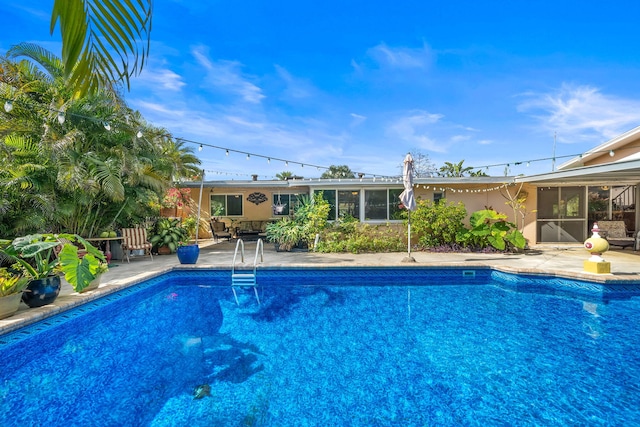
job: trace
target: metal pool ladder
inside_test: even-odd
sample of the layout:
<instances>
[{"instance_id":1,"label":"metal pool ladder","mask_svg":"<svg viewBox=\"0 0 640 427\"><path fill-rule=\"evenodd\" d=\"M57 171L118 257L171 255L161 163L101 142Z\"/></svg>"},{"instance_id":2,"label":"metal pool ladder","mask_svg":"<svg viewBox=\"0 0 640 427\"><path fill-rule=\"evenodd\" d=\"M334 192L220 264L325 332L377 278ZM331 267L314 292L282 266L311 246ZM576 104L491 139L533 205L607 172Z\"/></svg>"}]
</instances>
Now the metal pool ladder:
<instances>
[{"instance_id":1,"label":"metal pool ladder","mask_svg":"<svg viewBox=\"0 0 640 427\"><path fill-rule=\"evenodd\" d=\"M236 286L245 287L253 287L256 298L259 305L260 301L257 290L256 270L258 262L258 257L260 254L260 262L264 262L263 251L263 243L262 239L258 239L256 246L255 258L254 259L253 270L239 270L236 273L236 262L238 253L240 248L241 261L244 265L244 243L242 239L238 239L235 250L232 267L232 288L237 306L239 302L236 291Z\"/></svg>"}]
</instances>

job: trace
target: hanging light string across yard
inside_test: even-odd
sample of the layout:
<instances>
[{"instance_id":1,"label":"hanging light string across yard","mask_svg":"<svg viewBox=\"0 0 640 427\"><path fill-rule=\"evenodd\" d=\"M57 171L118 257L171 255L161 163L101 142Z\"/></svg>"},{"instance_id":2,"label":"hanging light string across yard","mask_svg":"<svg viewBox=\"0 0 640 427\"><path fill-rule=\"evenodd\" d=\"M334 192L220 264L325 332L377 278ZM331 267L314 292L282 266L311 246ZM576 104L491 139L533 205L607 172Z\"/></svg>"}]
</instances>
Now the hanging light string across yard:
<instances>
[{"instance_id":1,"label":"hanging light string across yard","mask_svg":"<svg viewBox=\"0 0 640 427\"><path fill-rule=\"evenodd\" d=\"M318 170L330 170L330 167L276 157L207 143L179 137L175 137L176 141L182 141L186 143L193 144L200 153L204 147L207 147L223 151L227 156L231 153L239 154L245 156L248 160L252 158L260 158L266 160L268 164L272 161L282 162L287 167L291 164L301 167L314 168ZM49 107L50 111L55 114L60 125L64 124L68 117L79 118L94 122L103 126L106 131L113 131L118 128L117 124L104 119L98 119L67 111L57 109ZM528 166L533 162L537 162L562 159L566 158L583 157L582 153L533 159L521 161L490 164L479 166L471 166L470 169L479 171L484 170L488 171L490 168L518 166L525 164ZM402 178L398 175L391 176L357 171L352 172L361 179L365 176L384 181L396 181ZM4 111L9 115L17 105L28 107L23 101L0 96L0 100L4 102ZM225 175L246 176L255 175L248 173L229 173L205 170L208 172ZM603 154L608 153L612 158L615 154L614 150L605 150L601 151L591 151L587 154ZM140 139L145 135L142 126L139 126L135 136ZM163 135L154 135L160 137L175 138L170 134L165 134ZM625 147L625 149L634 148L638 147ZM128 124L127 129L132 127ZM133 129L137 128L134 124ZM266 175L265 178L271 178Z\"/></svg>"}]
</instances>

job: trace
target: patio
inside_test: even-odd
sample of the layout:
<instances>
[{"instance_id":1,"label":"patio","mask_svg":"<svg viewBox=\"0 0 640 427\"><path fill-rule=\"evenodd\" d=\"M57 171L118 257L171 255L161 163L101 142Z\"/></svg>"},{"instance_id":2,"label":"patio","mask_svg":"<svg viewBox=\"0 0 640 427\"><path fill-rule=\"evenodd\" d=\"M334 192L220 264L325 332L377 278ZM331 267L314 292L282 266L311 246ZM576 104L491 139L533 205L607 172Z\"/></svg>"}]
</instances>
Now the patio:
<instances>
[{"instance_id":1,"label":"patio","mask_svg":"<svg viewBox=\"0 0 640 427\"><path fill-rule=\"evenodd\" d=\"M449 253L411 252L416 263L402 263L405 253L376 253L362 254L340 253L322 254L310 252L276 252L272 244L265 244L263 267L278 268L301 267L345 267L388 266L412 268L429 266L450 267L479 267L486 266L512 273L531 273L603 282L640 282L640 253L629 250L612 250L604 254L604 259L611 263L612 274L597 275L583 272L583 261L589 258L588 252L580 245L537 245L521 254ZM0 321L0 333L8 332L137 283L162 272L177 268L213 268L224 269L231 268L236 242L217 242L213 240L200 240L200 256L196 265L180 265L175 255L155 256L153 261L146 257L133 257L130 263L119 261L103 276L101 284L97 290L81 294L75 293L68 284L63 285L61 293L53 304L38 308L27 308L23 303L16 315ZM247 265L253 265L256 242L245 242L245 260Z\"/></svg>"}]
</instances>

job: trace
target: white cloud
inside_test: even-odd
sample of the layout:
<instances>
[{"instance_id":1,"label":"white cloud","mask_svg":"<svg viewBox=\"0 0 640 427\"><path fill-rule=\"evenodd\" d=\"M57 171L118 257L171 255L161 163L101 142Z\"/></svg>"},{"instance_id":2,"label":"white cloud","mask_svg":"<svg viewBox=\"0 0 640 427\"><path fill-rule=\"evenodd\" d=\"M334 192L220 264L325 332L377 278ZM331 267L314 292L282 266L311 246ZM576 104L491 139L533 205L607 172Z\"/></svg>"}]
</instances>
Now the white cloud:
<instances>
[{"instance_id":1,"label":"white cloud","mask_svg":"<svg viewBox=\"0 0 640 427\"><path fill-rule=\"evenodd\" d=\"M349 113L352 118L352 120L350 124L351 127L355 127L358 126L363 123L367 120L367 117L359 114L353 113Z\"/></svg>"},{"instance_id":2,"label":"white cloud","mask_svg":"<svg viewBox=\"0 0 640 427\"><path fill-rule=\"evenodd\" d=\"M425 149L438 152L444 152L446 149L429 135L433 130L433 125L439 122L444 116L440 114L434 114L419 110L409 112L406 116L396 119L388 128L388 133L412 145Z\"/></svg>"},{"instance_id":3,"label":"white cloud","mask_svg":"<svg viewBox=\"0 0 640 427\"><path fill-rule=\"evenodd\" d=\"M312 85L305 80L293 77L284 67L275 64L275 68L278 75L284 82L286 84L285 95L290 98L294 98L298 99L311 97L316 90Z\"/></svg>"},{"instance_id":4,"label":"white cloud","mask_svg":"<svg viewBox=\"0 0 640 427\"><path fill-rule=\"evenodd\" d=\"M430 66L432 54L430 49L426 44L419 48L397 47L390 47L384 43L381 43L367 51L368 55L372 58L382 67L405 69L418 68L425 68Z\"/></svg>"},{"instance_id":5,"label":"white cloud","mask_svg":"<svg viewBox=\"0 0 640 427\"><path fill-rule=\"evenodd\" d=\"M199 46L192 49L192 53L198 63L207 70L207 82L215 88L219 89L239 95L246 102L255 104L260 103L265 96L260 88L251 82L249 78L242 74L241 70L242 64L237 61L222 60L216 61L210 60L207 55L207 48Z\"/></svg>"},{"instance_id":6,"label":"white cloud","mask_svg":"<svg viewBox=\"0 0 640 427\"><path fill-rule=\"evenodd\" d=\"M164 68L153 68L145 67L140 76L136 77L136 84L146 85L154 89L165 89L171 91L178 91L186 85L181 76L171 70Z\"/></svg>"},{"instance_id":7,"label":"white cloud","mask_svg":"<svg viewBox=\"0 0 640 427\"><path fill-rule=\"evenodd\" d=\"M518 105L518 111L532 114L539 121L540 125L545 131L557 133L559 142L577 142L592 141L601 142L610 139L631 128L637 126L640 121L640 101L621 98L603 93L597 88L585 85L579 86L564 84L558 89L549 93L528 93L523 95L527 98Z\"/></svg>"}]
</instances>

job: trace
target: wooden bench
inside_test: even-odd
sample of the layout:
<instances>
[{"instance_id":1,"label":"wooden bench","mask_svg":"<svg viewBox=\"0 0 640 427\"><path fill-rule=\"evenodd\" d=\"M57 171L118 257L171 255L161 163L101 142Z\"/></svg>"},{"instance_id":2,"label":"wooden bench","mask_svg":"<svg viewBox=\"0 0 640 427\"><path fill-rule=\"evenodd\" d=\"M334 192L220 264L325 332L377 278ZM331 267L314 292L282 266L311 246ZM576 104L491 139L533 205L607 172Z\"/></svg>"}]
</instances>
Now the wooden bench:
<instances>
[{"instance_id":1,"label":"wooden bench","mask_svg":"<svg viewBox=\"0 0 640 427\"><path fill-rule=\"evenodd\" d=\"M611 246L618 246L623 248L630 247L634 250L638 250L638 240L640 236L630 236L626 228L624 221L612 220L602 220L597 222L598 227L600 230L600 235L608 241Z\"/></svg>"}]
</instances>

